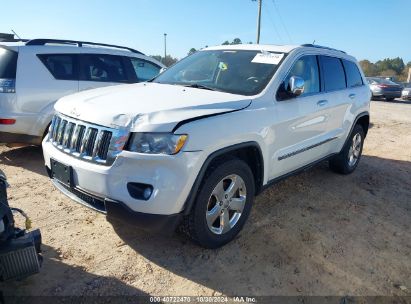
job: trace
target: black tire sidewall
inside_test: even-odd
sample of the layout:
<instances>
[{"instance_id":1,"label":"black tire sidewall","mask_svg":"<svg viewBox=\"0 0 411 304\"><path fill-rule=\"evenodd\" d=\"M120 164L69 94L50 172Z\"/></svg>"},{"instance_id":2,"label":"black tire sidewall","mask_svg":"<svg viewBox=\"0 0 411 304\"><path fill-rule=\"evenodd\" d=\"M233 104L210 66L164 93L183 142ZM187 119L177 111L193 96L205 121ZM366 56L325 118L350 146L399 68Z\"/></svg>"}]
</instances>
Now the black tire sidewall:
<instances>
[{"instance_id":1,"label":"black tire sidewall","mask_svg":"<svg viewBox=\"0 0 411 304\"><path fill-rule=\"evenodd\" d=\"M254 198L255 188L253 176L252 172L248 166L244 161L238 159L234 159L219 164L211 173L207 175L199 190L195 205L192 211L195 238L200 245L209 248L217 248L231 241L240 232L246 221L250 213ZM238 222L231 230L224 234L218 235L214 234L208 227L206 219L206 211L209 198L216 185L225 177L231 174L237 174L242 178L246 186L247 196L245 206L241 216Z\"/></svg>"},{"instance_id":2,"label":"black tire sidewall","mask_svg":"<svg viewBox=\"0 0 411 304\"><path fill-rule=\"evenodd\" d=\"M346 171L346 173L351 173L355 170L359 163L362 155L363 146L364 144L365 134L363 129L362 126L357 124L354 128L343 150L342 157L343 162L344 160L344 171ZM353 166L350 166L349 163L348 155L352 142L353 139L356 134L360 134L361 138L361 143L360 154L356 162Z\"/></svg>"}]
</instances>

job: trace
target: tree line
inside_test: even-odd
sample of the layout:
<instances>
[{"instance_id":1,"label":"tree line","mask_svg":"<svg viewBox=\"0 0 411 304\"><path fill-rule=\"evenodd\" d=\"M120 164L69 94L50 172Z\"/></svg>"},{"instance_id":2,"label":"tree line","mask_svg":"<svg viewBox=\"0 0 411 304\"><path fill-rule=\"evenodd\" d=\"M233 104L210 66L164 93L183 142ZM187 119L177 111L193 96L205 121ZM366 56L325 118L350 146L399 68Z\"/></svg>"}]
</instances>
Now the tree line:
<instances>
[{"instance_id":1,"label":"tree line","mask_svg":"<svg viewBox=\"0 0 411 304\"><path fill-rule=\"evenodd\" d=\"M393 76L399 81L405 82L407 79L409 68L411 68L411 61L405 64L402 58L398 57L393 59L387 58L373 63L368 60L362 60L359 62L363 70L365 75L370 77L375 76Z\"/></svg>"}]
</instances>

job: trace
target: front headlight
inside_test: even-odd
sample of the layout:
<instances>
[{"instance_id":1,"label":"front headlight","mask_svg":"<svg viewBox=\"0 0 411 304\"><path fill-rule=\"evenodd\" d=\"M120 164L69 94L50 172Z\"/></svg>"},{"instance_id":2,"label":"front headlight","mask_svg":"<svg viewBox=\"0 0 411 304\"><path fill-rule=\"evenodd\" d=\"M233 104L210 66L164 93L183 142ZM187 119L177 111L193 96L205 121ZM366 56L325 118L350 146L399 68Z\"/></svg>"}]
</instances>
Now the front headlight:
<instances>
[{"instance_id":1,"label":"front headlight","mask_svg":"<svg viewBox=\"0 0 411 304\"><path fill-rule=\"evenodd\" d=\"M181 150L185 143L187 139L187 135L177 135L170 133L132 133L132 135L128 146L128 150L134 152L150 154L165 154L172 155L177 153Z\"/></svg>"}]
</instances>

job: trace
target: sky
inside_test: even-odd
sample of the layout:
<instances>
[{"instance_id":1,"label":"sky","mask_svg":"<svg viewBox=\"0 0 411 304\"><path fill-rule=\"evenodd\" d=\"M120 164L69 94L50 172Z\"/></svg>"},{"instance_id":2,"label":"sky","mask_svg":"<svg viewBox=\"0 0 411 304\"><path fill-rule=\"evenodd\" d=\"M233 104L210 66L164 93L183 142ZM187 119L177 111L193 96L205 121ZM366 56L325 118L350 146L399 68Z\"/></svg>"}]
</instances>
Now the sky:
<instances>
[{"instance_id":1,"label":"sky","mask_svg":"<svg viewBox=\"0 0 411 304\"><path fill-rule=\"evenodd\" d=\"M1 5L0 32L9 33L12 29L23 38L52 38L82 40L130 46L150 55L164 54L164 33L167 33L167 54L180 58L185 57L190 49L222 44L225 40L231 41L235 38L239 38L244 42L256 42L257 2L249 0L82 0L53 1L49 0L28 1L20 0L0 0ZM343 50L354 56L359 60L368 59L373 62L385 58L402 57L406 63L411 61L410 17L411 7L411 0L263 0L262 13L261 44L293 44L314 43Z\"/></svg>"}]
</instances>

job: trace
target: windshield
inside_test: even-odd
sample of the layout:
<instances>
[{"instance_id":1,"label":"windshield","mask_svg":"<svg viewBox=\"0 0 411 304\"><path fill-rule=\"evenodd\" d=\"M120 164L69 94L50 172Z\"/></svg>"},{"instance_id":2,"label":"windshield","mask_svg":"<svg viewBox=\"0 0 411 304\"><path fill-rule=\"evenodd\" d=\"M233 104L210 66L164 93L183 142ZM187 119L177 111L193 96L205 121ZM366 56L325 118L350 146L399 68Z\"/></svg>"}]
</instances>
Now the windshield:
<instances>
[{"instance_id":1,"label":"windshield","mask_svg":"<svg viewBox=\"0 0 411 304\"><path fill-rule=\"evenodd\" d=\"M260 93L266 86L274 74L284 54L267 52L240 50L217 50L213 51L200 51L182 60L170 68L153 80L153 82L166 84L179 85L243 95L254 95Z\"/></svg>"}]
</instances>

